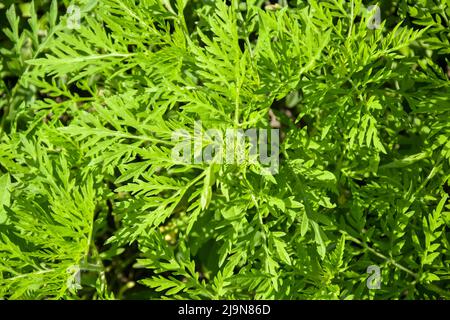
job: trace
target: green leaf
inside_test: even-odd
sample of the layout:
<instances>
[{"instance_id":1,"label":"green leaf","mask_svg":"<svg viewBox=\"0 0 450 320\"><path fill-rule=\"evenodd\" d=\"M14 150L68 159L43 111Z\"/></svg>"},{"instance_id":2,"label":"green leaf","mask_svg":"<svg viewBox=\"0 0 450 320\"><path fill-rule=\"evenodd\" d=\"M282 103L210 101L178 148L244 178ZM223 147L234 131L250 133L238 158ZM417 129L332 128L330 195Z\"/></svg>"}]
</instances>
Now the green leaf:
<instances>
[{"instance_id":1,"label":"green leaf","mask_svg":"<svg viewBox=\"0 0 450 320\"><path fill-rule=\"evenodd\" d=\"M317 247L317 251L322 259L325 257L326 251L326 246L322 237L321 231L319 226L315 221L311 221L311 224L313 228L314 232L315 238L314 237Z\"/></svg>"},{"instance_id":2,"label":"green leaf","mask_svg":"<svg viewBox=\"0 0 450 320\"><path fill-rule=\"evenodd\" d=\"M49 13L49 18L50 30L53 30L55 27L57 22L58 8L57 0L52 0Z\"/></svg>"},{"instance_id":3,"label":"green leaf","mask_svg":"<svg viewBox=\"0 0 450 320\"><path fill-rule=\"evenodd\" d=\"M5 174L0 177L0 224L5 223L7 219L7 215L5 210L4 207L9 207L10 203L11 196L10 191L10 178L9 174Z\"/></svg>"},{"instance_id":4,"label":"green leaf","mask_svg":"<svg viewBox=\"0 0 450 320\"><path fill-rule=\"evenodd\" d=\"M274 243L276 248L277 253L280 259L284 262L289 265L291 265L291 260L289 255L286 249L286 243L283 242L283 241L276 238L273 238Z\"/></svg>"},{"instance_id":5,"label":"green leaf","mask_svg":"<svg viewBox=\"0 0 450 320\"><path fill-rule=\"evenodd\" d=\"M210 165L208 169L206 170L206 174L204 180L203 189L201 195L200 201L202 209L206 209L208 206L211 200L212 194L212 184L213 186L215 180L213 168L214 168L214 165Z\"/></svg>"},{"instance_id":6,"label":"green leaf","mask_svg":"<svg viewBox=\"0 0 450 320\"><path fill-rule=\"evenodd\" d=\"M309 228L309 221L306 213L304 213L302 217L301 228L301 235L303 238L306 234Z\"/></svg>"}]
</instances>

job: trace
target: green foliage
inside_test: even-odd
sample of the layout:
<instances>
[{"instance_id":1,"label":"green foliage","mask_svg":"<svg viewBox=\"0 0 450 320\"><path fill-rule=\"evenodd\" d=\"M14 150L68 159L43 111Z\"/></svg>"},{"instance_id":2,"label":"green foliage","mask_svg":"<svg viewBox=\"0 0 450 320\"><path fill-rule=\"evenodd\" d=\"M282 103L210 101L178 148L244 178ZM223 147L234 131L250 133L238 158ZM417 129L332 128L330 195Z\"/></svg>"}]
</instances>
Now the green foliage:
<instances>
[{"instance_id":1,"label":"green foliage","mask_svg":"<svg viewBox=\"0 0 450 320\"><path fill-rule=\"evenodd\" d=\"M68 28L68 1L23 2L16 6L5 0L1 4L2 26L0 66L0 297L11 299L161 299L449 299L450 149L450 64L449 1L381 1L382 23L378 29L367 28L371 17L364 11L367 1L281 1L279 6L266 5L265 1L133 0L77 1L81 18L79 28ZM259 163L222 164L215 160L209 163L181 163L172 158L173 132L180 130L195 134L197 121L201 121L203 134L209 129L240 129L281 127L279 174L265 176ZM381 268L381 289L369 290L366 285L367 268L373 264Z\"/></svg>"}]
</instances>

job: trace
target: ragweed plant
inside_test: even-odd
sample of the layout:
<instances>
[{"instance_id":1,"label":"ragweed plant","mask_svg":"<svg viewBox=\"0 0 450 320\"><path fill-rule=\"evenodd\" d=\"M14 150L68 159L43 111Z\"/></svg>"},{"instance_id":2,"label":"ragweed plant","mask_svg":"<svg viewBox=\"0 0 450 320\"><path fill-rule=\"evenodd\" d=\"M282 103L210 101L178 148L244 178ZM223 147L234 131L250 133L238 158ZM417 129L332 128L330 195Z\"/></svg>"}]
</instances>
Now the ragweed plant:
<instances>
[{"instance_id":1,"label":"ragweed plant","mask_svg":"<svg viewBox=\"0 0 450 320\"><path fill-rule=\"evenodd\" d=\"M449 194L450 160L449 1L380 1L381 22L375 29L367 27L373 17L367 1L281 1L276 5L256 0L238 1L156 0L52 1L21 2L1 1L2 26L0 72L0 297L11 299L162 299L449 299ZM183 131L195 137L196 123L201 123L200 131L216 130L280 129L278 174L264 174L261 162L180 162L173 158L173 133ZM367 269L380 269L380 287L369 286Z\"/></svg>"}]
</instances>

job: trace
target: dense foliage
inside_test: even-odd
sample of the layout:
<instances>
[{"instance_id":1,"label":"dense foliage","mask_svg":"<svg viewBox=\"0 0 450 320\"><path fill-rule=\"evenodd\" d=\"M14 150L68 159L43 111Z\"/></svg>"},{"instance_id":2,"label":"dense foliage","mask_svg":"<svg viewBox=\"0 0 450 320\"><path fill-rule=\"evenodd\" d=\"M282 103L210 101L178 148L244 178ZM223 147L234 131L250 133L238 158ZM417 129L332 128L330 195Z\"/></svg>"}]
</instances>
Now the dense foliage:
<instances>
[{"instance_id":1,"label":"dense foliage","mask_svg":"<svg viewBox=\"0 0 450 320\"><path fill-rule=\"evenodd\" d=\"M368 28L373 11L363 10L375 2L356 0L239 1L185 0L75 0L80 9L80 24L76 26L70 1L4 1L0 1L0 118L0 298L13 299L181 299L449 299L450 151L450 0L412 0L380 1L381 26ZM261 174L260 164L182 163L172 159L173 132L182 129L193 134L197 120L204 129L281 128L279 173L273 175ZM368 266L381 268L381 288L367 288Z\"/></svg>"}]
</instances>

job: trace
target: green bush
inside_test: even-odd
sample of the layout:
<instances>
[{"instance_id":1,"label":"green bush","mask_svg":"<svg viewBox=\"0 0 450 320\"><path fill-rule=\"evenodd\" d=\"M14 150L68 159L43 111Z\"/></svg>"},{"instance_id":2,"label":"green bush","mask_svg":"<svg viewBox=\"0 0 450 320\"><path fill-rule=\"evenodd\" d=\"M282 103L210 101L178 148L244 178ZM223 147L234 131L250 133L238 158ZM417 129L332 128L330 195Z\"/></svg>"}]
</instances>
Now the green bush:
<instances>
[{"instance_id":1,"label":"green bush","mask_svg":"<svg viewBox=\"0 0 450 320\"><path fill-rule=\"evenodd\" d=\"M75 8L67 1L1 2L0 111L0 298L15 299L311 299L449 299L450 149L450 1L380 1L381 25L374 25L373 12L363 9L376 2L326 0L282 1L276 4L255 0L240 1L158 0L92 0L74 2ZM279 171L268 175L260 162L222 163L218 161L185 163L173 159L174 131L194 135L200 130L254 129L280 129ZM376 271L379 267L381 284L377 290ZM79 23L74 8L81 9Z\"/></svg>"}]
</instances>

